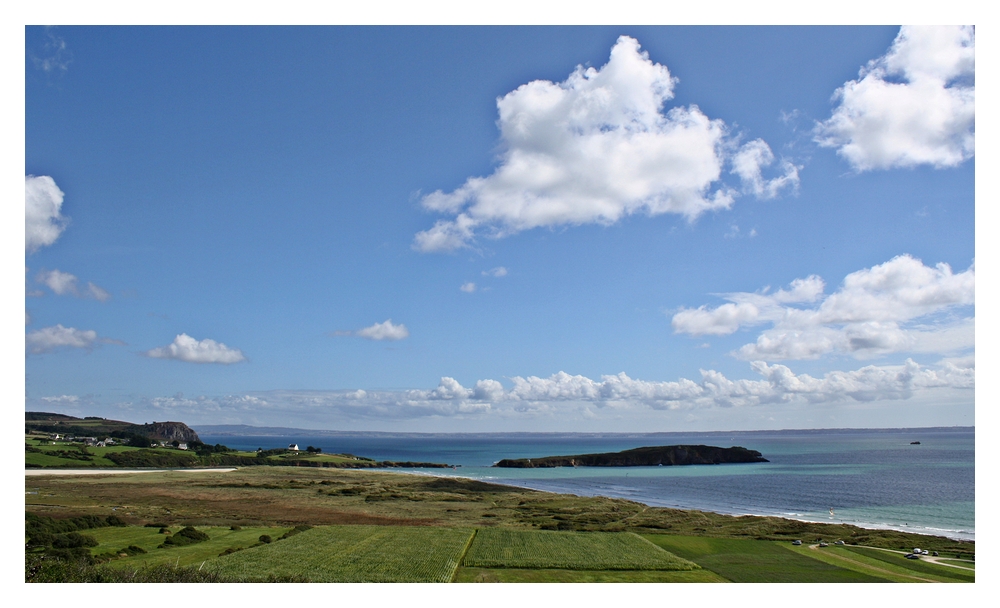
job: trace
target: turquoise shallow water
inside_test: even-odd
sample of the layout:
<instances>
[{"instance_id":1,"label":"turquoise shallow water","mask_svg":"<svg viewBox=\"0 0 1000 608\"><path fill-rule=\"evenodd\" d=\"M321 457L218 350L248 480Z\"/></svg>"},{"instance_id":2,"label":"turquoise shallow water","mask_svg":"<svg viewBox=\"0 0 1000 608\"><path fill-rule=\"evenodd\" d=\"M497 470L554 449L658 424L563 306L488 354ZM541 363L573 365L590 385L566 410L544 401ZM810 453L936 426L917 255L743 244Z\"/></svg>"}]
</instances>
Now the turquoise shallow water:
<instances>
[{"instance_id":1,"label":"turquoise shallow water","mask_svg":"<svg viewBox=\"0 0 1000 608\"><path fill-rule=\"evenodd\" d=\"M975 539L975 434L973 428L925 429L780 431L727 433L589 434L512 433L498 434L310 434L279 436L215 435L200 433L203 441L247 449L313 445L331 453L352 453L382 460L406 460L455 464L457 469L411 470L417 474L454 475L548 491L626 498L654 506L699 509L730 514L776 515L811 521L852 523L863 527L888 528L967 539ZM490 466L501 458L521 458L617 451L638 447L676 444L737 445L760 451L770 463L668 467L509 469Z\"/></svg>"}]
</instances>

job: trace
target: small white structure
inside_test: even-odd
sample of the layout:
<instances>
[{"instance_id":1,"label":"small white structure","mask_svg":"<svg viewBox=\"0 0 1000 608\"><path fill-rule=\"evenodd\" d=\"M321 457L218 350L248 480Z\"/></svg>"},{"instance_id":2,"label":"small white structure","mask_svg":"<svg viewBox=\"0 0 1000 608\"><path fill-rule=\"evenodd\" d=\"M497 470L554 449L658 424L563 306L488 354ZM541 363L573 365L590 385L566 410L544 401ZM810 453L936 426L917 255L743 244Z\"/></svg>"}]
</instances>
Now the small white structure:
<instances>
[{"instance_id":1,"label":"small white structure","mask_svg":"<svg viewBox=\"0 0 1000 608\"><path fill-rule=\"evenodd\" d=\"M187 443L183 443L183 442L178 444L177 449L183 450L187 450L189 448L188 447Z\"/></svg>"},{"instance_id":2,"label":"small white structure","mask_svg":"<svg viewBox=\"0 0 1000 608\"><path fill-rule=\"evenodd\" d=\"M288 446L288 449L292 451L299 451L299 449L298 445L293 443Z\"/></svg>"}]
</instances>

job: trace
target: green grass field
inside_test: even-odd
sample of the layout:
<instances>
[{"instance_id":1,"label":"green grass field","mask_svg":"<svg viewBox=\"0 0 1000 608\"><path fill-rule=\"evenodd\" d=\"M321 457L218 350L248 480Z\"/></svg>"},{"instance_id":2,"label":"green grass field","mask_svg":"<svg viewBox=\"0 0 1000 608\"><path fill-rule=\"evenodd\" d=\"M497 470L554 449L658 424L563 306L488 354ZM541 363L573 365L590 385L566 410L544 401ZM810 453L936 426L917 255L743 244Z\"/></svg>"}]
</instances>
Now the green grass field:
<instances>
[{"instance_id":1,"label":"green grass field","mask_svg":"<svg viewBox=\"0 0 1000 608\"><path fill-rule=\"evenodd\" d=\"M592 570L697 570L697 565L674 555L632 533L622 532L563 532L519 530L488 528L479 530L463 562L464 566L478 568L559 569Z\"/></svg>"},{"instance_id":2,"label":"green grass field","mask_svg":"<svg viewBox=\"0 0 1000 608\"><path fill-rule=\"evenodd\" d=\"M662 571L652 570L632 571L626 570L604 571L553 569L488 569L460 567L456 575L455 582L464 583L489 582L514 583L586 583L590 582L609 583L619 582L626 583L702 583L706 582L719 583L729 582L713 572L703 569L684 571Z\"/></svg>"},{"instance_id":3,"label":"green grass field","mask_svg":"<svg viewBox=\"0 0 1000 608\"><path fill-rule=\"evenodd\" d=\"M736 539L648 534L643 537L681 557L691 560L733 582L885 582L885 579L824 562L807 555L790 551L783 545L788 543L742 539Z\"/></svg>"},{"instance_id":4,"label":"green grass field","mask_svg":"<svg viewBox=\"0 0 1000 608\"><path fill-rule=\"evenodd\" d=\"M781 548L815 559L834 566L877 577L893 582L971 582L975 578L965 575L963 571L943 566L924 563L917 560L907 560L902 555L877 549L862 547L830 547L820 548L785 546ZM929 573L926 568L934 568Z\"/></svg>"},{"instance_id":5,"label":"green grass field","mask_svg":"<svg viewBox=\"0 0 1000 608\"><path fill-rule=\"evenodd\" d=\"M306 531L288 539L234 553L217 559L204 567L223 575L253 580L271 575L304 577L314 582L450 582L473 534L472 529L448 528L362 526L329 526Z\"/></svg>"},{"instance_id":6,"label":"green grass field","mask_svg":"<svg viewBox=\"0 0 1000 608\"><path fill-rule=\"evenodd\" d=\"M139 567L163 564L185 566L199 566L203 561L215 559L225 550L232 547L246 548L258 542L258 538L264 533L277 539L291 528L246 528L236 531L223 527L197 527L209 535L210 540L182 547L166 548L158 548L167 536L158 532L159 528L154 528L129 526L92 529L82 532L97 539L100 544L90 549L93 556L116 551L134 544L148 553L114 560L113 564L116 568L120 566ZM181 526L170 527L173 533L179 531Z\"/></svg>"},{"instance_id":7,"label":"green grass field","mask_svg":"<svg viewBox=\"0 0 1000 608\"><path fill-rule=\"evenodd\" d=\"M863 556L875 561L869 563L877 567L884 567L888 565L900 570L904 574L912 576L920 576L948 582L955 580L963 582L975 582L975 571L964 570L918 560L908 560L900 553L864 547L855 547L849 546L842 548L834 548L840 551L847 551L858 556Z\"/></svg>"}]
</instances>

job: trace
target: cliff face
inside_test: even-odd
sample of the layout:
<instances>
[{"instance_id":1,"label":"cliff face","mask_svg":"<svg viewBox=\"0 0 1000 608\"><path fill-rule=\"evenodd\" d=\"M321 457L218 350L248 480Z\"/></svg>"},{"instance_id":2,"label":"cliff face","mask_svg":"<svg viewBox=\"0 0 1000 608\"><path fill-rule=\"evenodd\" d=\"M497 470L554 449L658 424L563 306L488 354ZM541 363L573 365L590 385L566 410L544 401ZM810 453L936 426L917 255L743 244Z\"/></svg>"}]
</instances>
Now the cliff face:
<instances>
[{"instance_id":1,"label":"cliff face","mask_svg":"<svg viewBox=\"0 0 1000 608\"><path fill-rule=\"evenodd\" d=\"M135 425L135 433L147 436L153 439L167 441L176 441L183 442L200 441L196 432L185 424L180 422L154 422L149 424Z\"/></svg>"},{"instance_id":2,"label":"cliff face","mask_svg":"<svg viewBox=\"0 0 1000 608\"><path fill-rule=\"evenodd\" d=\"M680 445L676 446L645 447L614 453L589 454L569 456L558 456L528 459L503 459L493 466L511 468L539 468L573 466L662 466L735 463L768 462L759 452L736 446L728 448L700 445Z\"/></svg>"}]
</instances>

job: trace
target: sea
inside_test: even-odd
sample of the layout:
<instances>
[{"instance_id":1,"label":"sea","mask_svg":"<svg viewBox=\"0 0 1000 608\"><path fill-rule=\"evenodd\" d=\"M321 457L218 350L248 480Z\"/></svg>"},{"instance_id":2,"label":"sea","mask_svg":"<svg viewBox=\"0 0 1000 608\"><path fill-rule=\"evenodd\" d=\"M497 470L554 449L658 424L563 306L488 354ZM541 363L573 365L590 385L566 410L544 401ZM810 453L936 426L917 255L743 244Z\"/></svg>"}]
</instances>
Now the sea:
<instances>
[{"instance_id":1,"label":"sea","mask_svg":"<svg viewBox=\"0 0 1000 608\"><path fill-rule=\"evenodd\" d=\"M321 448L324 453L348 453L378 460L447 463L455 468L391 469L418 475L455 476L558 493L623 498L653 506L710 511L724 514L779 516L802 521L851 524L866 528L889 529L969 540L975 540L975 427L899 429L843 429L684 433L472 433L450 434L344 432L240 428L235 431L214 427L194 427L204 442L248 450L287 447L290 443ZM617 452L639 446L688 445L740 446L761 452L767 463L640 467L569 467L534 469L498 468L491 465L502 459Z\"/></svg>"}]
</instances>

